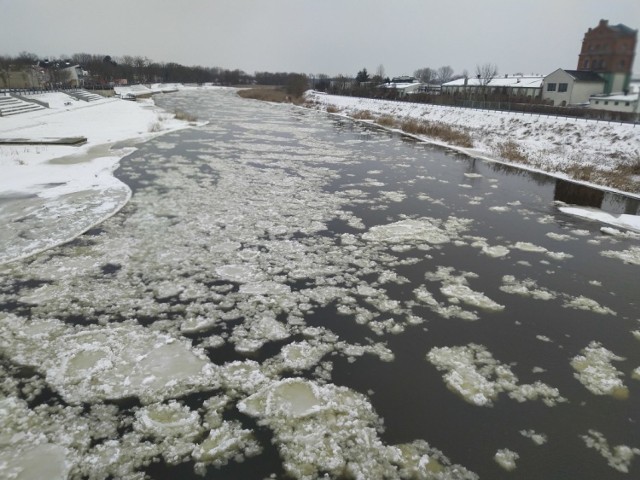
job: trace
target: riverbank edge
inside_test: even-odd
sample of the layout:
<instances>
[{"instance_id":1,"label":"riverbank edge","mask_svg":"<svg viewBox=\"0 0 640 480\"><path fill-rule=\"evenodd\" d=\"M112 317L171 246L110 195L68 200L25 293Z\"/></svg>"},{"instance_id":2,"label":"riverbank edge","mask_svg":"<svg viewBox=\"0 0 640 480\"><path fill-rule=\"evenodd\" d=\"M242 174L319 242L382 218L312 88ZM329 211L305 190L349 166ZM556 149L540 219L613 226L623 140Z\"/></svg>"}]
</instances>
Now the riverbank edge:
<instances>
[{"instance_id":1,"label":"riverbank edge","mask_svg":"<svg viewBox=\"0 0 640 480\"><path fill-rule=\"evenodd\" d=\"M352 114L342 112L340 107L329 102L321 104L308 101L299 108L325 112L330 115L375 127L398 134L425 143L454 151L469 157L503 165L533 173L539 174L607 192L625 196L633 199L640 200L640 193L621 189L598 183L581 180L571 176L565 171L552 171L517 162L512 162L500 157L490 155L478 149L464 147L436 140L426 136L410 133L398 128L377 123L375 119L358 118ZM395 122L402 122L406 118L402 116L384 113L380 116L391 116ZM306 99L310 100L308 93ZM504 140L509 141L509 137Z\"/></svg>"}]
</instances>

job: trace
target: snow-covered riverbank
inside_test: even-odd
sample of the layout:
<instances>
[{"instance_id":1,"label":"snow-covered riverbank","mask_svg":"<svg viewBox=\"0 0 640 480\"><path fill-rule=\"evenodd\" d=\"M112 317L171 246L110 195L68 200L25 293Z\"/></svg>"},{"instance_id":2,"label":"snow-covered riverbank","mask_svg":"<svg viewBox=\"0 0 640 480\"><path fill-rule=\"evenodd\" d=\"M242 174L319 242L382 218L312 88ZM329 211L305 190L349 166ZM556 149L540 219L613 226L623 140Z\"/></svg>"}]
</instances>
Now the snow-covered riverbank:
<instances>
[{"instance_id":1,"label":"snow-covered riverbank","mask_svg":"<svg viewBox=\"0 0 640 480\"><path fill-rule=\"evenodd\" d=\"M410 119L438 124L468 133L473 143L471 148L449 145L441 140L425 137L423 139L455 148L473 156L515 165L520 168L542 171L556 176L621 191L640 198L640 126L630 124L517 113L479 110L405 102L321 94L316 92L307 92L308 106L348 116L364 116L375 122L375 117L386 116L401 121ZM521 156L519 161L504 154L516 150Z\"/></svg>"},{"instance_id":2,"label":"snow-covered riverbank","mask_svg":"<svg viewBox=\"0 0 640 480\"><path fill-rule=\"evenodd\" d=\"M112 98L89 102L82 101L60 92L51 92L31 97L49 105L48 109L7 117L0 117L0 139L18 138L32 140L84 136L88 141L80 146L56 145L0 144L0 224L4 225L0 232L0 264L28 256L72 239L117 212L128 200L131 194L129 187L112 176L120 159L134 151L133 144L163 133L188 126L187 122L176 119L173 113L165 112L155 107L152 100L129 102Z\"/></svg>"}]
</instances>

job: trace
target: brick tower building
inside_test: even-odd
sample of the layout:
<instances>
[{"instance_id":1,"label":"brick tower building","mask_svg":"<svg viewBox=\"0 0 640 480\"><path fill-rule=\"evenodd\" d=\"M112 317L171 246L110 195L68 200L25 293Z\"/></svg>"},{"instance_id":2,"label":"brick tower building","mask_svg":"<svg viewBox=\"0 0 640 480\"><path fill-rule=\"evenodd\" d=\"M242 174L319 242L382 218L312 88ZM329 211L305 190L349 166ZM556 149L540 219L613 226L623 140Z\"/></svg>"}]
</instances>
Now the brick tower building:
<instances>
[{"instance_id":1,"label":"brick tower building","mask_svg":"<svg viewBox=\"0 0 640 480\"><path fill-rule=\"evenodd\" d=\"M605 93L628 91L631 76L638 31L621 24L615 25L609 25L607 20L600 20L598 27L588 29L584 36L578 62L577 70L592 71L600 74L605 80Z\"/></svg>"}]
</instances>

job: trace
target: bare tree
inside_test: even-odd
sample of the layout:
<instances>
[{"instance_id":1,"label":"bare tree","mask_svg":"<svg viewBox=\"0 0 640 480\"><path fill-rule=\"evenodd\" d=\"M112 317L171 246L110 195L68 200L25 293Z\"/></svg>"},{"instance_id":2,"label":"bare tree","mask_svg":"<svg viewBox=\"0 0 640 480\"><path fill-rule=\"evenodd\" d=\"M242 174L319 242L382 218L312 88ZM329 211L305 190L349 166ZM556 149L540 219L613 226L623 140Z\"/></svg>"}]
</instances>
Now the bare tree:
<instances>
[{"instance_id":1,"label":"bare tree","mask_svg":"<svg viewBox=\"0 0 640 480\"><path fill-rule=\"evenodd\" d=\"M453 76L454 72L452 68L449 66L441 66L437 71L436 78L438 83L441 84L445 83L449 81L450 81Z\"/></svg>"},{"instance_id":2,"label":"bare tree","mask_svg":"<svg viewBox=\"0 0 640 480\"><path fill-rule=\"evenodd\" d=\"M381 78L379 79L384 79L385 77L385 69L383 65L381 64L377 67L376 71L375 76Z\"/></svg>"},{"instance_id":3,"label":"bare tree","mask_svg":"<svg viewBox=\"0 0 640 480\"><path fill-rule=\"evenodd\" d=\"M479 82L482 87L486 87L498 74L498 69L496 65L489 63L484 63L486 64L476 66L476 77L478 78Z\"/></svg>"},{"instance_id":4,"label":"bare tree","mask_svg":"<svg viewBox=\"0 0 640 480\"><path fill-rule=\"evenodd\" d=\"M436 80L437 72L429 67L425 67L417 70L413 74L415 78L422 82L427 84L432 83Z\"/></svg>"}]
</instances>

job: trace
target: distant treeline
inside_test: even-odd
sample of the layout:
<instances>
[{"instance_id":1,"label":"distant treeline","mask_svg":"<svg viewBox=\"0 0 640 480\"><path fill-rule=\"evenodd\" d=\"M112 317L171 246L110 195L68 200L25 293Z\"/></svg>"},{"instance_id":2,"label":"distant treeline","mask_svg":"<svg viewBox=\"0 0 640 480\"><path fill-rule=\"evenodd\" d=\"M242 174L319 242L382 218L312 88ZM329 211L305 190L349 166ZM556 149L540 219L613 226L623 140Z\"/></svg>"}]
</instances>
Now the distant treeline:
<instances>
[{"instance_id":1,"label":"distant treeline","mask_svg":"<svg viewBox=\"0 0 640 480\"><path fill-rule=\"evenodd\" d=\"M86 86L97 85L106 85L125 81L130 84L139 83L213 83L223 85L261 84L270 85L286 85L291 82L293 76L299 77L304 74L256 72L254 76L238 69L231 70L218 67L186 66L173 62L156 62L141 56L130 56L114 57L102 54L77 53L70 56L57 59L41 58L31 53L23 52L16 56L0 55L0 72L19 71L38 66L51 72L77 65L88 73L84 81Z\"/></svg>"}]
</instances>

